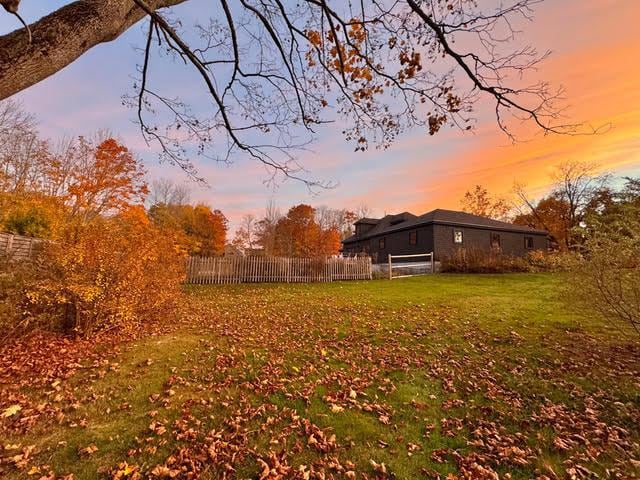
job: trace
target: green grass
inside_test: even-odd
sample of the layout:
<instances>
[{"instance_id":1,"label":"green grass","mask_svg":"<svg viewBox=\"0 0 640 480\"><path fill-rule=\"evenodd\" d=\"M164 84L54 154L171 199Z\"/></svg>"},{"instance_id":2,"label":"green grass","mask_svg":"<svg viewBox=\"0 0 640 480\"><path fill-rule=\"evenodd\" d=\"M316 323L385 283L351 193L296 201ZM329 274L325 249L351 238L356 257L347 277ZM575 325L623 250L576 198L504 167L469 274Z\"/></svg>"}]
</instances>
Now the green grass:
<instances>
[{"instance_id":1,"label":"green grass","mask_svg":"<svg viewBox=\"0 0 640 480\"><path fill-rule=\"evenodd\" d=\"M188 287L181 321L171 333L132 341L108 361L119 366L97 376L94 369L83 370L63 382L75 401L61 400L56 414L46 415L25 433L15 430L17 418L4 420L0 433L4 435L1 470L8 478L39 478L35 473L75 474L75 478L109 477L127 462L145 476L159 464L182 476L190 472L202 478L218 478L231 466L237 478L257 478L265 464L287 476L306 469L340 478L348 471L373 476L372 462L384 463L388 474L400 478L420 478L432 471L444 477L449 473L479 478L474 463L514 478L530 478L553 471L560 476L577 465L603 476L608 468L628 475L637 471L640 410L640 345L599 318L579 316L562 302L566 279L560 274L519 274L515 275L443 275L365 282L340 282L321 284ZM20 470L10 458L29 444L36 448ZM35 403L51 400L51 395L37 388L22 392ZM152 421L160 421L167 431L160 435L149 428ZM603 437L602 429L621 432L619 441ZM568 450L553 445L556 438L573 440ZM79 455L79 450L92 444L99 449L90 455ZM574 440L577 433L588 445Z\"/></svg>"}]
</instances>

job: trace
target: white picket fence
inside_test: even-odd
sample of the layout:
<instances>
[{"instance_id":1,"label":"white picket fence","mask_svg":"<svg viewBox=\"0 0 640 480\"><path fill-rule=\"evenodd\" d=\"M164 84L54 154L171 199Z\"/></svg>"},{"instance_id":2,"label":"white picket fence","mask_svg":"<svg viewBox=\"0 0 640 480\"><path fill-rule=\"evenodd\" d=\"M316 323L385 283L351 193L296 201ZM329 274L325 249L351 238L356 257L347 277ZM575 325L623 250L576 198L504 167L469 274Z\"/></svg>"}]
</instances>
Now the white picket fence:
<instances>
[{"instance_id":1,"label":"white picket fence","mask_svg":"<svg viewBox=\"0 0 640 480\"><path fill-rule=\"evenodd\" d=\"M31 258L37 250L38 246L44 241L40 239L28 237L7 233L0 232L0 256L7 257L12 260L25 260Z\"/></svg>"},{"instance_id":2,"label":"white picket fence","mask_svg":"<svg viewBox=\"0 0 640 480\"><path fill-rule=\"evenodd\" d=\"M231 256L227 257L189 257L187 261L187 275L186 284L217 284L269 282L278 283L330 282L336 280L370 280L372 276L372 266L370 257L342 258L293 258L249 256L251 257Z\"/></svg>"}]
</instances>

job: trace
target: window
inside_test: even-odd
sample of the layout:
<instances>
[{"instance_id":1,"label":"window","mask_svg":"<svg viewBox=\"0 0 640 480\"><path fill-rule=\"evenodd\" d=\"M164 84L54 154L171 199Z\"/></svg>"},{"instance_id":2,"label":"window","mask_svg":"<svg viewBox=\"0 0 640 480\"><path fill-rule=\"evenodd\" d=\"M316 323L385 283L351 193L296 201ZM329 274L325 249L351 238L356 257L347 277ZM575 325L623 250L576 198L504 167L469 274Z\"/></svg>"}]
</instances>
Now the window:
<instances>
[{"instance_id":1,"label":"window","mask_svg":"<svg viewBox=\"0 0 640 480\"><path fill-rule=\"evenodd\" d=\"M525 249L530 250L532 250L534 247L533 237L529 236L525 236L524 239L525 245Z\"/></svg>"},{"instance_id":2,"label":"window","mask_svg":"<svg viewBox=\"0 0 640 480\"><path fill-rule=\"evenodd\" d=\"M385 238L383 237L379 239L379 248L380 250L384 250L385 248Z\"/></svg>"},{"instance_id":3,"label":"window","mask_svg":"<svg viewBox=\"0 0 640 480\"><path fill-rule=\"evenodd\" d=\"M453 233L453 242L456 244L462 244L463 242L463 231L461 230L454 230Z\"/></svg>"},{"instance_id":4,"label":"window","mask_svg":"<svg viewBox=\"0 0 640 480\"><path fill-rule=\"evenodd\" d=\"M411 231L410 233L410 237L409 239L410 245L417 245L417 231Z\"/></svg>"},{"instance_id":5,"label":"window","mask_svg":"<svg viewBox=\"0 0 640 480\"><path fill-rule=\"evenodd\" d=\"M491 233L491 248L498 249L500 248L500 235L496 233Z\"/></svg>"}]
</instances>

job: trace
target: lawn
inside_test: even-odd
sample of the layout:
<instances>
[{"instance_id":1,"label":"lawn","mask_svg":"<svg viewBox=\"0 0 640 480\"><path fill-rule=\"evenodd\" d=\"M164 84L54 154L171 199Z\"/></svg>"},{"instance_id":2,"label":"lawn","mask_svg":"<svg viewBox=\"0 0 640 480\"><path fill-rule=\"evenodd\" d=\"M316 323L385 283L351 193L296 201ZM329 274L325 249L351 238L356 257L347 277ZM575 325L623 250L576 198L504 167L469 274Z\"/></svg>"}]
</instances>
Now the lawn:
<instances>
[{"instance_id":1,"label":"lawn","mask_svg":"<svg viewBox=\"0 0 640 480\"><path fill-rule=\"evenodd\" d=\"M5 348L0 363L0 474L10 478L138 478L405 478L525 479L534 478L637 478L640 474L640 345L638 339L603 322L574 312L562 301L567 281L561 274L519 275L441 275L377 281L300 285L247 285L188 288L179 321L161 322L135 338L107 336L96 341L72 341L41 334Z\"/></svg>"}]
</instances>

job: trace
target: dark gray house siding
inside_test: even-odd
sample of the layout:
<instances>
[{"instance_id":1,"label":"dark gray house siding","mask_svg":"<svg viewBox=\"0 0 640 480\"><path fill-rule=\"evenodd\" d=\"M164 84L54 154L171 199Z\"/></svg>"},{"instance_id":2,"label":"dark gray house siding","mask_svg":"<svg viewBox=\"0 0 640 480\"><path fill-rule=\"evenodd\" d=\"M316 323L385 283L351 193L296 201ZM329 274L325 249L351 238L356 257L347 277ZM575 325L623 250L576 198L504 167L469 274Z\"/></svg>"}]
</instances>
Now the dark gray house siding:
<instances>
[{"instance_id":1,"label":"dark gray house siding","mask_svg":"<svg viewBox=\"0 0 640 480\"><path fill-rule=\"evenodd\" d=\"M394 255L403 255L416 254L434 251L434 244L433 225L428 225L380 235L351 244L345 245L342 252L354 254L364 252L371 256L374 263L386 262L389 254ZM411 232L415 232L416 236L416 242L413 246L410 240Z\"/></svg>"},{"instance_id":2,"label":"dark gray house siding","mask_svg":"<svg viewBox=\"0 0 640 480\"><path fill-rule=\"evenodd\" d=\"M434 249L436 260L452 255L459 249L491 251L492 247L492 234L498 236L500 250L503 254L513 256L523 256L532 250L548 250L546 234L502 231L495 229L462 226L434 225ZM455 230L463 232L463 244L456 244L453 239ZM531 238L531 244L527 244L526 237Z\"/></svg>"},{"instance_id":3,"label":"dark gray house siding","mask_svg":"<svg viewBox=\"0 0 640 480\"><path fill-rule=\"evenodd\" d=\"M364 219L356 223L356 234L343 241L343 252L348 254L367 253L375 263L387 262L388 255L407 255L434 252L435 259L439 260L454 253L459 249L490 251L499 246L500 251L506 255L523 256L533 250L548 250L547 232L459 212L443 210L435 210L421 216L416 216L407 212L396 215L389 215L381 219ZM459 232L456 239L462 243L455 243L455 233Z\"/></svg>"}]
</instances>

